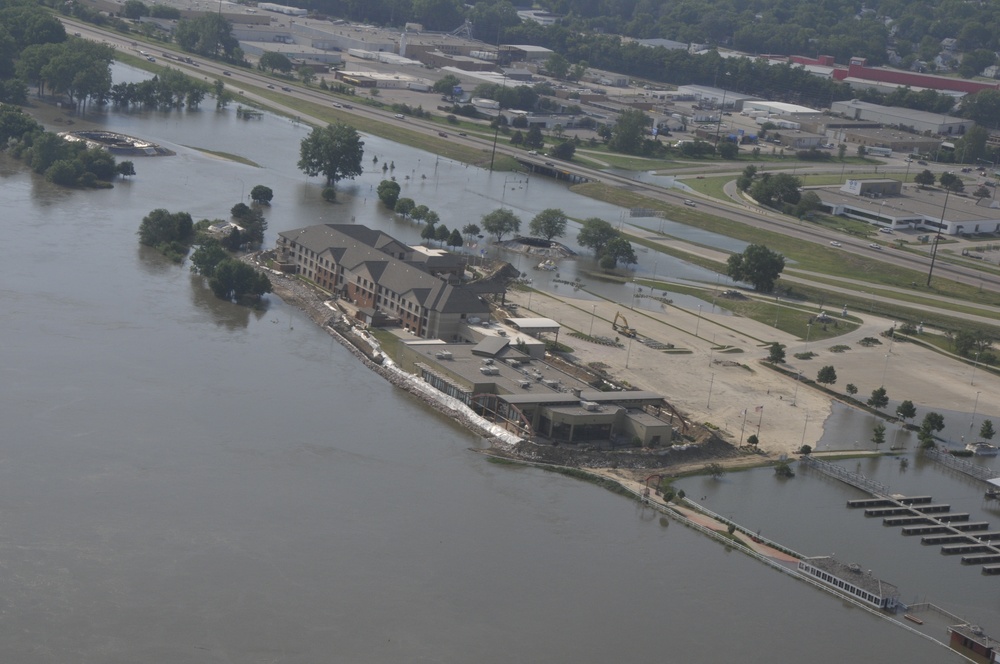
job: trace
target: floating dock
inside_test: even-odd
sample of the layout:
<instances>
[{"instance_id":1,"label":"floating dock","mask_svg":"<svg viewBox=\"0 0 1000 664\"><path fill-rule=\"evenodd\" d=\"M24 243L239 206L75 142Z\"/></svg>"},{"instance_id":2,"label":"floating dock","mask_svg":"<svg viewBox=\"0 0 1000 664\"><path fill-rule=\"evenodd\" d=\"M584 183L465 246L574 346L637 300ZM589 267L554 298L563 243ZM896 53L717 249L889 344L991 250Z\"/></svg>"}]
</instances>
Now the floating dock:
<instances>
[{"instance_id":1,"label":"floating dock","mask_svg":"<svg viewBox=\"0 0 1000 664\"><path fill-rule=\"evenodd\" d=\"M867 518L882 517L884 526L900 526L903 536L920 536L922 545L940 545L941 555L961 555L962 565L982 565L983 575L1000 575L1000 543L992 543L1000 538L1000 531L989 531L990 523L983 521L971 521L971 514L964 512L951 512L951 505L944 503L933 503L933 496L906 496L890 495L887 487L858 473L853 473L839 466L806 455L801 459L801 463L871 494L872 498L847 500L847 508L861 509ZM947 465L980 479L995 472L978 466L974 469L957 467L949 461L941 461ZM931 458L952 456L938 453Z\"/></svg>"}]
</instances>

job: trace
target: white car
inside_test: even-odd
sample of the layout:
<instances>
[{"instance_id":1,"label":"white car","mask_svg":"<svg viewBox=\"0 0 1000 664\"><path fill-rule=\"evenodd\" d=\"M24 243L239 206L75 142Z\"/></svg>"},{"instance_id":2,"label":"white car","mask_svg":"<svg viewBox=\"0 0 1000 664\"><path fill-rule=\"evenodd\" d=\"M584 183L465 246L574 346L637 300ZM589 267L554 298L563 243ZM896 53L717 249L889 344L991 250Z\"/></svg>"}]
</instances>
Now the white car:
<instances>
[{"instance_id":1,"label":"white car","mask_svg":"<svg viewBox=\"0 0 1000 664\"><path fill-rule=\"evenodd\" d=\"M684 204L688 206L694 207L696 206L695 202L689 199L684 199Z\"/></svg>"},{"instance_id":2,"label":"white car","mask_svg":"<svg viewBox=\"0 0 1000 664\"><path fill-rule=\"evenodd\" d=\"M874 250L882 250L882 246L876 243L872 243L868 245L870 246L869 247Z\"/></svg>"},{"instance_id":3,"label":"white car","mask_svg":"<svg viewBox=\"0 0 1000 664\"><path fill-rule=\"evenodd\" d=\"M840 242L836 241L830 241L830 245L834 247L841 247L842 245Z\"/></svg>"},{"instance_id":4,"label":"white car","mask_svg":"<svg viewBox=\"0 0 1000 664\"><path fill-rule=\"evenodd\" d=\"M886 234L893 234L894 232L891 228L885 227L880 227L879 231Z\"/></svg>"}]
</instances>

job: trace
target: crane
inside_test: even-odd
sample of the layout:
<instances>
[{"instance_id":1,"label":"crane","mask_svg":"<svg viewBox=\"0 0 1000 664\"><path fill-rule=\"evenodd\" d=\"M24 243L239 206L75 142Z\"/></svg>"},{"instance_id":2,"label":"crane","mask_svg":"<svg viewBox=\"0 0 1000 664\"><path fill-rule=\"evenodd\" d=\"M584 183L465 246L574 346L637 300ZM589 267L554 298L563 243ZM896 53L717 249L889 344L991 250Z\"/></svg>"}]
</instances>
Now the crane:
<instances>
[{"instance_id":1,"label":"crane","mask_svg":"<svg viewBox=\"0 0 1000 664\"><path fill-rule=\"evenodd\" d=\"M618 311L615 315L614 319L612 323L612 328L616 331L627 337L633 338L637 336L637 333L635 329L629 326L627 319ZM620 320L622 324L618 324Z\"/></svg>"}]
</instances>

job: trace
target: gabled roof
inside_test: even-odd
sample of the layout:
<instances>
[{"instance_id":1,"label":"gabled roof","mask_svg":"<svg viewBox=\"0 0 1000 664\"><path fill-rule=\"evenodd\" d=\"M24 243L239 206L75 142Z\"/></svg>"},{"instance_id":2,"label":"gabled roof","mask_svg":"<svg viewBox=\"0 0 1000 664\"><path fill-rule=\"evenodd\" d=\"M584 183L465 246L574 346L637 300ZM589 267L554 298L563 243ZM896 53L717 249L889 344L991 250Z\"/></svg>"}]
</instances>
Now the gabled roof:
<instances>
[{"instance_id":1,"label":"gabled roof","mask_svg":"<svg viewBox=\"0 0 1000 664\"><path fill-rule=\"evenodd\" d=\"M296 243L317 254L328 254L347 271L363 276L386 290L415 301L425 308L442 313L488 313L489 307L476 292L466 286L453 284L422 269L427 266L426 255L415 251L403 243L380 231L353 224L323 224L278 233L285 240ZM454 258L431 256L435 262L453 264ZM410 262L416 256L419 260Z\"/></svg>"}]
</instances>

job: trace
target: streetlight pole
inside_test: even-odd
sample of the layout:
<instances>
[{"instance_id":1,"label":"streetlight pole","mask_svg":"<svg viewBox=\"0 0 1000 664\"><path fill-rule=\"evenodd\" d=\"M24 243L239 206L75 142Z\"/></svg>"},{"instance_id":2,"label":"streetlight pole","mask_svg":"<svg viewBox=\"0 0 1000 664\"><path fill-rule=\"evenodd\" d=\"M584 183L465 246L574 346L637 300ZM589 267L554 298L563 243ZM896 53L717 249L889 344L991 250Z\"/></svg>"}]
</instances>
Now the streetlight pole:
<instances>
[{"instance_id":1,"label":"streetlight pole","mask_svg":"<svg viewBox=\"0 0 1000 664\"><path fill-rule=\"evenodd\" d=\"M499 131L503 116L502 115L502 105L498 105L498 113L492 149L490 165L490 172L492 173L494 169L494 163ZM506 68L503 75L503 79L501 87L501 99L506 89Z\"/></svg>"},{"instance_id":2,"label":"streetlight pole","mask_svg":"<svg viewBox=\"0 0 1000 664\"><path fill-rule=\"evenodd\" d=\"M596 315L596 304L594 304L592 310L592 317L589 331L588 336L592 337L593 328L594 324L594 320Z\"/></svg>"},{"instance_id":3,"label":"streetlight pole","mask_svg":"<svg viewBox=\"0 0 1000 664\"><path fill-rule=\"evenodd\" d=\"M702 310L702 306L703 305L699 304L698 309L698 318L696 324L695 336L698 337L699 330L700 328L700 323Z\"/></svg>"},{"instance_id":4,"label":"streetlight pole","mask_svg":"<svg viewBox=\"0 0 1000 664\"><path fill-rule=\"evenodd\" d=\"M974 378L975 372L978 366L978 363L980 352L977 352L972 374L970 381L970 385L974 386Z\"/></svg>"},{"instance_id":5,"label":"streetlight pole","mask_svg":"<svg viewBox=\"0 0 1000 664\"><path fill-rule=\"evenodd\" d=\"M929 268L926 286L930 287L934 267L936 260L936 256L941 238L941 229L945 222L944 220L949 196L951 191L951 187L945 187L946 191L946 196L942 208L942 215L937 227L937 232L932 249L930 266Z\"/></svg>"},{"instance_id":6,"label":"streetlight pole","mask_svg":"<svg viewBox=\"0 0 1000 664\"><path fill-rule=\"evenodd\" d=\"M802 374L802 370L799 370L797 375L795 387L792 404L793 406L797 404L797 392Z\"/></svg>"},{"instance_id":7,"label":"streetlight pole","mask_svg":"<svg viewBox=\"0 0 1000 664\"><path fill-rule=\"evenodd\" d=\"M706 407L708 409L710 409L710 405L712 390L714 383L714 373L711 374L709 393L708 391L708 399Z\"/></svg>"},{"instance_id":8,"label":"streetlight pole","mask_svg":"<svg viewBox=\"0 0 1000 664\"><path fill-rule=\"evenodd\" d=\"M971 437L971 432L974 426L974 422L978 407L978 402L981 392L977 390L974 408L971 420L970 421L970 435Z\"/></svg>"},{"instance_id":9,"label":"streetlight pole","mask_svg":"<svg viewBox=\"0 0 1000 664\"><path fill-rule=\"evenodd\" d=\"M629 337L629 341L627 349L627 353L625 367L627 370L629 367L629 362L632 343L632 337Z\"/></svg>"},{"instance_id":10,"label":"streetlight pole","mask_svg":"<svg viewBox=\"0 0 1000 664\"><path fill-rule=\"evenodd\" d=\"M723 114L725 110L725 103L727 91L724 87L721 106L719 112L716 135L715 138L716 147L718 148L719 141L720 137L721 126Z\"/></svg>"},{"instance_id":11,"label":"streetlight pole","mask_svg":"<svg viewBox=\"0 0 1000 664\"><path fill-rule=\"evenodd\" d=\"M885 356L885 361L882 376L881 385L884 389L885 377L888 363L890 356L887 352Z\"/></svg>"}]
</instances>

